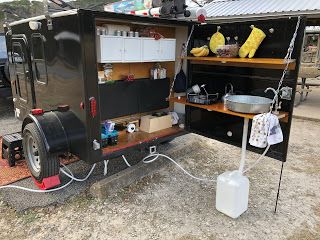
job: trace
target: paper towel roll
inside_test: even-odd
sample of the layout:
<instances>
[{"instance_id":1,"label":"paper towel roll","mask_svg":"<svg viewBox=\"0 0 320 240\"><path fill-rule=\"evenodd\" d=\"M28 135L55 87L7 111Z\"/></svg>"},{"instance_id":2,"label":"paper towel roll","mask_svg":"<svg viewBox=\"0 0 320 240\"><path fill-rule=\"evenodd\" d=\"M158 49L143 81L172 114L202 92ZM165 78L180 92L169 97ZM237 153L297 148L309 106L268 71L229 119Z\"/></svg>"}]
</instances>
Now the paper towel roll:
<instances>
[{"instance_id":1,"label":"paper towel roll","mask_svg":"<svg viewBox=\"0 0 320 240\"><path fill-rule=\"evenodd\" d=\"M136 128L135 124L131 123L127 125L127 132L129 133L133 133L136 129Z\"/></svg>"},{"instance_id":2,"label":"paper towel roll","mask_svg":"<svg viewBox=\"0 0 320 240\"><path fill-rule=\"evenodd\" d=\"M189 17L193 18L197 18L201 15L203 15L206 19L207 15L207 11L204 8L200 7L195 7L191 8L187 8L187 10L189 10L191 14L191 16Z\"/></svg>"}]
</instances>

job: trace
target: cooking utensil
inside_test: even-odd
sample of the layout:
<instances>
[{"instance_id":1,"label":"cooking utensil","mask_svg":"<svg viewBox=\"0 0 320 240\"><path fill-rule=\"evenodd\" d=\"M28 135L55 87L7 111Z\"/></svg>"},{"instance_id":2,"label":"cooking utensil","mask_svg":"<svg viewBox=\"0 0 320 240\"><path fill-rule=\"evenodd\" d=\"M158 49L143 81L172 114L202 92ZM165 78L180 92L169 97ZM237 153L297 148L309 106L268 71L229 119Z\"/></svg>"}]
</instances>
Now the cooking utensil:
<instances>
[{"instance_id":1,"label":"cooking utensil","mask_svg":"<svg viewBox=\"0 0 320 240\"><path fill-rule=\"evenodd\" d=\"M226 95L222 96L222 100L224 103L225 105L226 103L226 98L232 95L234 95L234 91L233 86L231 83L229 83L225 85L225 94ZM228 92L228 86L230 86L230 90Z\"/></svg>"},{"instance_id":2,"label":"cooking utensil","mask_svg":"<svg viewBox=\"0 0 320 240\"><path fill-rule=\"evenodd\" d=\"M272 103L272 100L268 98L256 96L244 95L233 95L226 98L226 104L225 106L230 110L235 112L246 113L264 113L269 111Z\"/></svg>"}]
</instances>

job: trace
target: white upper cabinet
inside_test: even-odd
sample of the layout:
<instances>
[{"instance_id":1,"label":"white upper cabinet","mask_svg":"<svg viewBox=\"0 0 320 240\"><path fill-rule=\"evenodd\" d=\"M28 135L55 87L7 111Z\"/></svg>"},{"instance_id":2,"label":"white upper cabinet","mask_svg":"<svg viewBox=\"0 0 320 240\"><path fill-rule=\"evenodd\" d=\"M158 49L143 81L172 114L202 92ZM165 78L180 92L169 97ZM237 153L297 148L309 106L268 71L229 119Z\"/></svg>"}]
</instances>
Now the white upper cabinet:
<instances>
[{"instance_id":1,"label":"white upper cabinet","mask_svg":"<svg viewBox=\"0 0 320 240\"><path fill-rule=\"evenodd\" d=\"M160 57L159 55L160 53L160 42L152 38L144 38L146 39L142 39L143 53L143 59L142 57L143 62L148 62L159 61Z\"/></svg>"},{"instance_id":2,"label":"white upper cabinet","mask_svg":"<svg viewBox=\"0 0 320 240\"><path fill-rule=\"evenodd\" d=\"M152 62L171 61L175 61L176 39L164 39L156 40L152 38L145 38L125 37L113 36L101 35L97 37L97 61L100 63L117 63L136 62Z\"/></svg>"},{"instance_id":3,"label":"white upper cabinet","mask_svg":"<svg viewBox=\"0 0 320 240\"><path fill-rule=\"evenodd\" d=\"M142 53L141 46L141 41L139 38L129 37L128 38L124 38L124 55L123 62L141 62L142 58L141 57Z\"/></svg>"},{"instance_id":4,"label":"white upper cabinet","mask_svg":"<svg viewBox=\"0 0 320 240\"><path fill-rule=\"evenodd\" d=\"M123 56L123 38L121 38L113 36L106 36L102 35L97 37L97 54L98 62L105 63L118 62L122 62Z\"/></svg>"},{"instance_id":5,"label":"white upper cabinet","mask_svg":"<svg viewBox=\"0 0 320 240\"><path fill-rule=\"evenodd\" d=\"M160 59L163 61L175 61L176 53L176 40L174 39L161 39L160 42Z\"/></svg>"}]
</instances>

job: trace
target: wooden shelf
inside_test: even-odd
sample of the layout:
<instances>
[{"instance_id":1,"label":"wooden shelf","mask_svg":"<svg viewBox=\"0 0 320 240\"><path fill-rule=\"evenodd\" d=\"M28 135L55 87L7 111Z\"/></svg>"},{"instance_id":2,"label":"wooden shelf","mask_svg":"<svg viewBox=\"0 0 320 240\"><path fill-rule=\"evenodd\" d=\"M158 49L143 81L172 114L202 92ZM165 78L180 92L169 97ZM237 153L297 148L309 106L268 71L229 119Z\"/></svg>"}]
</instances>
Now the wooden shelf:
<instances>
[{"instance_id":1,"label":"wooden shelf","mask_svg":"<svg viewBox=\"0 0 320 240\"><path fill-rule=\"evenodd\" d=\"M211 57L194 57L188 56L190 57L183 57L183 59L191 60L190 61L191 64L196 64L215 65L224 66L245 67L254 68L275 69L284 69L287 63L283 60L285 59L263 58L233 58ZM296 66L296 61L294 60L290 60L289 69L290 70L294 70Z\"/></svg>"},{"instance_id":2,"label":"wooden shelf","mask_svg":"<svg viewBox=\"0 0 320 240\"><path fill-rule=\"evenodd\" d=\"M173 135L181 134L185 131L177 126L173 126L173 127L165 129L151 133L140 131L132 133L128 133L124 131L119 132L118 143L117 145L113 146L108 146L102 149L103 153L103 155L107 155L115 152L121 150L131 147L134 147L140 144L155 140L159 138L166 137Z\"/></svg>"},{"instance_id":3,"label":"wooden shelf","mask_svg":"<svg viewBox=\"0 0 320 240\"><path fill-rule=\"evenodd\" d=\"M171 98L170 100L171 102L180 103L186 105L195 107L205 109L209 111L213 111L222 113L226 114L240 117L245 118L253 119L254 116L258 114L249 114L234 112L229 110L225 108L224 104L220 102L212 104L213 105L205 105L190 103L186 101L186 97L180 97L180 99L176 98ZM288 113L286 112L280 112L279 117L280 121L284 122L288 122Z\"/></svg>"}]
</instances>

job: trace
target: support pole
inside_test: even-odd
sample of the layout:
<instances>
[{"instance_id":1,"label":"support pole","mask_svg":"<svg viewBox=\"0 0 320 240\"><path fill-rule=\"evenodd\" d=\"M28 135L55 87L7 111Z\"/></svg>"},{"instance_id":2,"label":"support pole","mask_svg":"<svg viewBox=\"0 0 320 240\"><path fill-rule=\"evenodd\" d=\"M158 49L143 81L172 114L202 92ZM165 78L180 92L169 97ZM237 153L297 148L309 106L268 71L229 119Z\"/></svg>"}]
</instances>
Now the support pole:
<instances>
[{"instance_id":1,"label":"support pole","mask_svg":"<svg viewBox=\"0 0 320 240\"><path fill-rule=\"evenodd\" d=\"M242 146L241 157L239 169L239 172L242 174L243 171L246 158L246 151L248 135L248 128L249 120L248 118L244 118L243 132L242 139Z\"/></svg>"},{"instance_id":2,"label":"support pole","mask_svg":"<svg viewBox=\"0 0 320 240\"><path fill-rule=\"evenodd\" d=\"M274 212L275 214L277 210L277 208L279 197L281 184L282 176L283 172L284 162L282 162L280 175L278 187L276 201Z\"/></svg>"}]
</instances>

